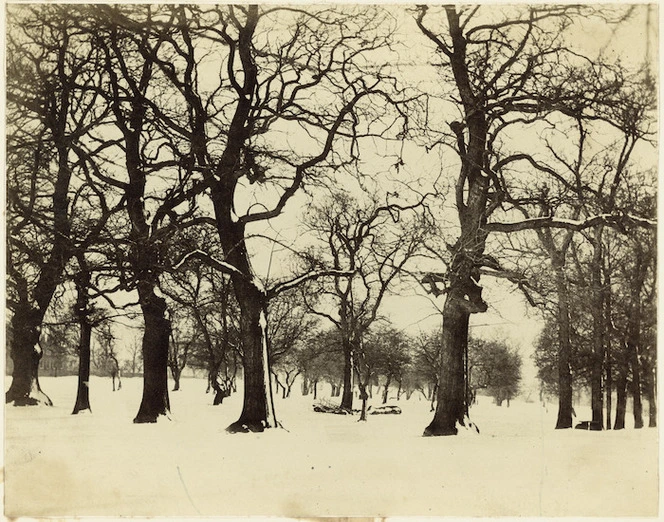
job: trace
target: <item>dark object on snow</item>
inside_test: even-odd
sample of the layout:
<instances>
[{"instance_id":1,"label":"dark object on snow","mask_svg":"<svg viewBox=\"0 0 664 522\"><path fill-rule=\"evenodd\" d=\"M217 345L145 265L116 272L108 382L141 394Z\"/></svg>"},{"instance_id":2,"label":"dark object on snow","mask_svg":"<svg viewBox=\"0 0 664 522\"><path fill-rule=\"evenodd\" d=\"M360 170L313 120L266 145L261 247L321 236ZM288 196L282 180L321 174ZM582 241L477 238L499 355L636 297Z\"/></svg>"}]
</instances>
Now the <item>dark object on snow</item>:
<instances>
[{"instance_id":1,"label":"dark object on snow","mask_svg":"<svg viewBox=\"0 0 664 522\"><path fill-rule=\"evenodd\" d=\"M387 405L389 406L382 406L374 408L369 407L368 413L372 415L385 414L401 414L402 412L401 407L395 406Z\"/></svg>"},{"instance_id":2,"label":"dark object on snow","mask_svg":"<svg viewBox=\"0 0 664 522\"><path fill-rule=\"evenodd\" d=\"M596 431L600 431L603 429L601 423L594 422L590 421L582 421L575 426L575 429L587 430Z\"/></svg>"},{"instance_id":3,"label":"dark object on snow","mask_svg":"<svg viewBox=\"0 0 664 522\"><path fill-rule=\"evenodd\" d=\"M313 408L315 412L325 413L329 413L343 415L347 415L352 413L349 411L336 405L330 405L321 403L313 404Z\"/></svg>"}]
</instances>

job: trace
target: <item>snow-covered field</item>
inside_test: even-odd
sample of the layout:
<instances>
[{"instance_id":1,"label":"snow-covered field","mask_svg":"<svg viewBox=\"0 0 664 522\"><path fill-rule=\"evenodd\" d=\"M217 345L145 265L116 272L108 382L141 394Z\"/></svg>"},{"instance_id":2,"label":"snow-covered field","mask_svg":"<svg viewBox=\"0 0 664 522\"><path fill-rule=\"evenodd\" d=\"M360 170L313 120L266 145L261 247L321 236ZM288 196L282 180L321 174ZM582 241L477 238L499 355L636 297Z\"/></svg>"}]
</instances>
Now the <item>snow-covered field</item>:
<instances>
[{"instance_id":1,"label":"snow-covered field","mask_svg":"<svg viewBox=\"0 0 664 522\"><path fill-rule=\"evenodd\" d=\"M591 432L577 430L553 431L556 411L553 404L546 410L538 403L513 402L510 408L495 406L485 397L470 412L482 434L424 439L420 434L431 419L428 403L415 399L402 404L403 415L370 416L368 423L357 423L357 417L313 413L311 397L301 397L296 389L292 398L276 401L277 414L287 430L271 430L263 434L227 435L223 429L240 415L241 393L213 408L203 379L182 379L182 391L171 393L173 421L150 425L135 425L131 422L140 402L141 379L124 379L122 391L112 393L110 379L92 378L91 388L92 415L70 416L75 397L75 377L42 378L42 388L54 400L54 408L6 408L5 433L5 512L6 516L143 515L161 516L236 515L319 516L432 516L656 516L658 508L658 437L656 429ZM577 407L578 420L589 419L589 412Z\"/></svg>"}]
</instances>

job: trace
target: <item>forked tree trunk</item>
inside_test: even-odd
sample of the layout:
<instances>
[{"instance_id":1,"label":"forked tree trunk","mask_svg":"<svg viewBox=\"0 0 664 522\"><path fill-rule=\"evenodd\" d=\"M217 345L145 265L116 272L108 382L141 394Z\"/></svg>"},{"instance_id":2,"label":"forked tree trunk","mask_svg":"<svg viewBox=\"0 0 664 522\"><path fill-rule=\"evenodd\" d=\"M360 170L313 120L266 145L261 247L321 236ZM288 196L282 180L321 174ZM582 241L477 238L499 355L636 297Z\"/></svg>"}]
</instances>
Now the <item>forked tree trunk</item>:
<instances>
[{"instance_id":1,"label":"forked tree trunk","mask_svg":"<svg viewBox=\"0 0 664 522\"><path fill-rule=\"evenodd\" d=\"M12 382L6 394L6 403L12 403L16 406L22 406L43 405L52 406L52 400L41 390L38 377L38 370L42 352L38 345L39 337L39 329L43 315L36 310L25 307L15 310L11 323L11 354L13 365Z\"/></svg>"}]
</instances>

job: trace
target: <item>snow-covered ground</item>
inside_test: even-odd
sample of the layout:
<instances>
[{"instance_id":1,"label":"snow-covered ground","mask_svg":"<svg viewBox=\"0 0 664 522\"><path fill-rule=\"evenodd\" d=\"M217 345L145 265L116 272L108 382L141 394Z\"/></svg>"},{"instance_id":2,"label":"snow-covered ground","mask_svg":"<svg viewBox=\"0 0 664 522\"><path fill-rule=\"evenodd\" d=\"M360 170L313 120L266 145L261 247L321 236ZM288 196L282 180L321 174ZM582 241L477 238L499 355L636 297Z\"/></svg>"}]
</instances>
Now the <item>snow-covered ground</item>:
<instances>
[{"instance_id":1,"label":"snow-covered ground","mask_svg":"<svg viewBox=\"0 0 664 522\"><path fill-rule=\"evenodd\" d=\"M5 447L5 515L12 516L132 515L137 516L257 515L296 516L433 516L656 516L658 507L658 435L655 429L590 432L578 430L554 431L556 406L513 401L510 408L495 406L485 397L470 412L482 434L452 437L422 438L421 433L432 417L426 400L399 401L404 414L370 416L367 423L357 423L357 417L313 413L311 397L301 397L297 389L292 398L276 401L277 414L286 429L246 435L226 435L224 428L239 417L242 394L236 394L217 407L211 405L212 396L204 394L205 380L183 379L181 391L170 394L174 421L148 425L135 425L131 422L140 402L141 379L124 379L122 390L112 393L110 379L92 378L91 388L92 415L70 416L75 396L75 377L42 378L42 386L56 404L51 408L6 408ZM578 420L589 419L589 412L577 408Z\"/></svg>"}]
</instances>

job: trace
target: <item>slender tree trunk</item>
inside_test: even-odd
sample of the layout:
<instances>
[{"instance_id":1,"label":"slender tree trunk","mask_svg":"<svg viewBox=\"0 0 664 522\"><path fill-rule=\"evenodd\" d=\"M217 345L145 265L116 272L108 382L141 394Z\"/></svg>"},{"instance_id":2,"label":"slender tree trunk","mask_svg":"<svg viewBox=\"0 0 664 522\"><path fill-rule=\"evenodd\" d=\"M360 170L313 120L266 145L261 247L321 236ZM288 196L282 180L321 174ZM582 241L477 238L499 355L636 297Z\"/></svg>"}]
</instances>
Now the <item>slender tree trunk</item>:
<instances>
[{"instance_id":1,"label":"slender tree trunk","mask_svg":"<svg viewBox=\"0 0 664 522\"><path fill-rule=\"evenodd\" d=\"M318 381L316 380L314 380L313 385L313 399L316 400L317 398L317 387Z\"/></svg>"},{"instance_id":2,"label":"slender tree trunk","mask_svg":"<svg viewBox=\"0 0 664 522\"><path fill-rule=\"evenodd\" d=\"M171 366L171 372L174 383L173 391L179 391L180 389L180 382L181 370L177 365Z\"/></svg>"},{"instance_id":3,"label":"slender tree trunk","mask_svg":"<svg viewBox=\"0 0 664 522\"><path fill-rule=\"evenodd\" d=\"M604 317L606 361L606 429L610 430L612 426L612 394L613 390L612 349L612 304L611 281L610 270L605 270L605 312Z\"/></svg>"},{"instance_id":4,"label":"slender tree trunk","mask_svg":"<svg viewBox=\"0 0 664 522\"><path fill-rule=\"evenodd\" d=\"M369 397L366 384L358 380L358 386L360 394L360 398L362 402L361 410L361 414L359 420L360 421L367 421L367 401Z\"/></svg>"},{"instance_id":5,"label":"slender tree trunk","mask_svg":"<svg viewBox=\"0 0 664 522\"><path fill-rule=\"evenodd\" d=\"M643 419L643 410L641 396L641 390L640 367L639 361L638 346L630 340L628 343L630 354L630 364L632 372L632 381L633 411L635 427L637 429L643 428L644 424Z\"/></svg>"},{"instance_id":6,"label":"slender tree trunk","mask_svg":"<svg viewBox=\"0 0 664 522\"><path fill-rule=\"evenodd\" d=\"M648 426L652 428L657 426L657 416L656 393L656 388L655 384L656 380L656 372L653 370L651 370L645 386L645 393L649 408L649 422Z\"/></svg>"},{"instance_id":7,"label":"slender tree trunk","mask_svg":"<svg viewBox=\"0 0 664 522\"><path fill-rule=\"evenodd\" d=\"M632 375L632 380L633 412L634 416L635 428L639 429L643 427L643 417L641 395L641 373L640 356L639 352L641 343L641 317L642 313L641 298L641 291L645 280L646 266L643 253L641 249L637 248L636 252L635 269L635 279L632 283L630 295L630 311L627 328L628 333L627 342L627 349Z\"/></svg>"},{"instance_id":8,"label":"slender tree trunk","mask_svg":"<svg viewBox=\"0 0 664 522\"><path fill-rule=\"evenodd\" d=\"M564 253L561 259L553 259L558 300L557 315L559 344L558 351L558 388L559 396L556 429L566 429L572 427L573 407L573 396L571 366L571 335L568 288L564 271Z\"/></svg>"},{"instance_id":9,"label":"slender tree trunk","mask_svg":"<svg viewBox=\"0 0 664 522\"><path fill-rule=\"evenodd\" d=\"M354 365L354 354L352 344L349 340L344 339L343 343L344 363L342 398L340 407L345 410L352 412L353 402L353 391L354 383L353 381L354 373L353 369Z\"/></svg>"},{"instance_id":10,"label":"slender tree trunk","mask_svg":"<svg viewBox=\"0 0 664 522\"><path fill-rule=\"evenodd\" d=\"M603 400L602 379L605 349L604 342L604 303L601 277L602 257L602 236L603 228L600 224L596 230L593 245L593 254L591 262L591 287L592 295L591 300L592 304L591 308L593 335L592 362L591 371L591 403L592 417L590 425L591 430L602 430L604 426L603 411Z\"/></svg>"},{"instance_id":11,"label":"slender tree trunk","mask_svg":"<svg viewBox=\"0 0 664 522\"><path fill-rule=\"evenodd\" d=\"M617 400L616 409L616 416L613 430L624 429L625 425L626 408L627 398L627 369L626 364L619 364L618 368L618 373L616 383Z\"/></svg>"},{"instance_id":12,"label":"slender tree trunk","mask_svg":"<svg viewBox=\"0 0 664 522\"><path fill-rule=\"evenodd\" d=\"M391 375L388 375L386 381L382 401L383 404L386 404L388 399L389 387L391 383Z\"/></svg>"},{"instance_id":13,"label":"slender tree trunk","mask_svg":"<svg viewBox=\"0 0 664 522\"><path fill-rule=\"evenodd\" d=\"M79 360L77 395L74 408L72 414L77 414L82 411L86 410L91 411L89 399L90 366L91 358L91 340L92 328L88 318L88 308L83 304L79 293L79 306L77 306L77 312L79 316L80 331L79 346L78 346ZM88 290L83 290L86 294Z\"/></svg>"}]
</instances>

